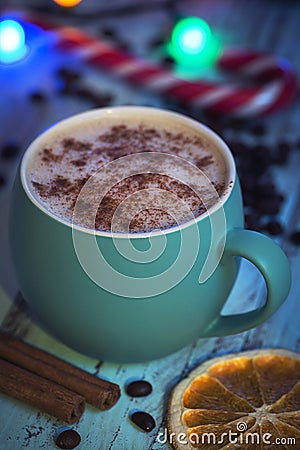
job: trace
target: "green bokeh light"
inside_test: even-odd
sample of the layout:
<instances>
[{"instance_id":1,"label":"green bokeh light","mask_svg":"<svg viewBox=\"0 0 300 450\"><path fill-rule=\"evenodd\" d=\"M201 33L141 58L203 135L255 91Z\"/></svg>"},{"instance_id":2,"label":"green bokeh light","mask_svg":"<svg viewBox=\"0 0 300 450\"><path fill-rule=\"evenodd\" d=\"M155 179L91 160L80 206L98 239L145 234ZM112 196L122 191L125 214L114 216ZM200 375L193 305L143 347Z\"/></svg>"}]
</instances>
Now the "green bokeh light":
<instances>
[{"instance_id":1,"label":"green bokeh light","mask_svg":"<svg viewBox=\"0 0 300 450\"><path fill-rule=\"evenodd\" d=\"M169 54L174 58L177 63L186 66L199 67L204 67L213 64L217 58L220 52L220 44L217 38L213 35L209 26L205 21L197 17L189 17L180 20L175 26L172 32L171 39L167 47Z\"/></svg>"}]
</instances>

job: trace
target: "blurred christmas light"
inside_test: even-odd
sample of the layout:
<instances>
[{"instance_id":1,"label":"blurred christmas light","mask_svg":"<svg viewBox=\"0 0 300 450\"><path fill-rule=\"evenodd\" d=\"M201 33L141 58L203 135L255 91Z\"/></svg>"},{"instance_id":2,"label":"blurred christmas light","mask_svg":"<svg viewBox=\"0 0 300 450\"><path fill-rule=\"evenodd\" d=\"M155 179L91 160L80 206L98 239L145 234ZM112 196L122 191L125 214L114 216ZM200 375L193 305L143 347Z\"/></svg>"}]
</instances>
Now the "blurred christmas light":
<instances>
[{"instance_id":1,"label":"blurred christmas light","mask_svg":"<svg viewBox=\"0 0 300 450\"><path fill-rule=\"evenodd\" d=\"M220 49L220 45L217 39L212 33L209 25L203 20L197 17L187 17L176 23L171 35L171 40L168 46L168 51L178 64L182 64L188 66L197 66L202 67L213 63L218 57Z\"/></svg>"},{"instance_id":2,"label":"blurred christmas light","mask_svg":"<svg viewBox=\"0 0 300 450\"><path fill-rule=\"evenodd\" d=\"M83 0L54 0L54 2L61 6L66 7L71 7L75 6L81 2Z\"/></svg>"},{"instance_id":3,"label":"blurred christmas light","mask_svg":"<svg viewBox=\"0 0 300 450\"><path fill-rule=\"evenodd\" d=\"M19 22L9 19L0 21L0 62L5 63L10 63L15 62L23 58L26 53L27 49L25 43L25 32L22 26Z\"/></svg>"},{"instance_id":4,"label":"blurred christmas light","mask_svg":"<svg viewBox=\"0 0 300 450\"><path fill-rule=\"evenodd\" d=\"M190 18L185 18L178 22L174 28L172 35L172 44L176 46L178 45L180 50L185 53L190 54L197 54L202 51L206 44L208 43L211 36L211 31L209 25L201 19L192 17Z\"/></svg>"}]
</instances>

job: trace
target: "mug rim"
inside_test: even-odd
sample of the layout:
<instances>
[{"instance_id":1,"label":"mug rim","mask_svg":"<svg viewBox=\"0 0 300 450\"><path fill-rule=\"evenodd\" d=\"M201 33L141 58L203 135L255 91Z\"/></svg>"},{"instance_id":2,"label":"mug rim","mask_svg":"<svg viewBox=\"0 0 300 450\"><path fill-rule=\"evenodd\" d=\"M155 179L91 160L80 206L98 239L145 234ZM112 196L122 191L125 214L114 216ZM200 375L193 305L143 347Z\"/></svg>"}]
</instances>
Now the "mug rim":
<instances>
[{"instance_id":1,"label":"mug rim","mask_svg":"<svg viewBox=\"0 0 300 450\"><path fill-rule=\"evenodd\" d=\"M144 106L122 105L124 106L117 106L98 108L79 113L68 117L55 123L40 133L28 146L22 158L19 171L22 186L28 198L38 209L51 218L60 223L74 230L75 229L84 233L91 234L98 236L113 238L146 238L157 235L173 233L188 227L203 220L219 209L222 208L230 196L236 181L236 168L233 156L226 142L214 131L204 124L186 115L167 109ZM83 226L68 221L51 212L37 200L29 187L29 183L26 174L28 163L42 139L46 136L57 131L82 120L116 113L125 114L129 113L133 115L139 114L139 117L152 115L161 115L167 118L174 119L181 123L186 124L195 130L200 132L209 138L217 147L226 161L228 166L228 184L224 193L219 198L221 203L215 203L200 215L181 224L174 225L168 228L144 232L127 233L111 231L105 231L87 228Z\"/></svg>"}]
</instances>

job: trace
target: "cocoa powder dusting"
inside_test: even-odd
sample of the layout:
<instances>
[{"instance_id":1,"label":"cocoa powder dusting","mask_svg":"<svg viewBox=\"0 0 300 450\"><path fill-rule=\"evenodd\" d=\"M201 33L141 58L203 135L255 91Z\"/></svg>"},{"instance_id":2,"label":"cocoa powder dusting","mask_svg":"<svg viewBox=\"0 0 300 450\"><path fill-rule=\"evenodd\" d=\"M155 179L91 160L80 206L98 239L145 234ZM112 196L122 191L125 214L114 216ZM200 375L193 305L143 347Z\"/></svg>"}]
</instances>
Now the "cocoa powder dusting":
<instances>
[{"instance_id":1,"label":"cocoa powder dusting","mask_svg":"<svg viewBox=\"0 0 300 450\"><path fill-rule=\"evenodd\" d=\"M208 144L200 136L140 125L136 126L128 126L121 124L109 127L101 134L97 134L94 140L80 140L73 137L62 138L58 145L45 147L39 152L38 156L43 167L47 166L47 177L39 176L39 167L31 177L31 184L33 189L46 205L53 205L53 212L60 205L66 219L72 221L75 205L80 207L83 219L81 225L85 226L85 219L84 214L92 203L95 196L91 195L76 204L80 192L90 178L94 174L106 163L120 158L127 155L144 152L159 152L178 156L187 160L205 172L209 167L213 167L215 163L215 156L209 153ZM111 231L113 215L120 204L130 195L145 189L155 190L160 189L174 194L187 205L196 218L206 211L206 207L191 186L186 185L178 180L167 175L156 173L141 173L124 179L116 183L107 193L96 210L94 228L105 231ZM157 207L144 207L142 211L133 211L129 227L130 232L144 232L159 228L164 229L177 224L177 219L169 212L167 207L157 205ZM222 196L227 184L221 180L211 180L218 194Z\"/></svg>"},{"instance_id":2,"label":"cocoa powder dusting","mask_svg":"<svg viewBox=\"0 0 300 450\"><path fill-rule=\"evenodd\" d=\"M62 144L65 150L70 150L82 152L83 151L90 150L92 146L92 144L88 142L84 142L77 140L73 138L67 138L62 141Z\"/></svg>"},{"instance_id":3,"label":"cocoa powder dusting","mask_svg":"<svg viewBox=\"0 0 300 450\"><path fill-rule=\"evenodd\" d=\"M128 195L128 192L132 193L141 190L155 188L174 193L179 198L191 205L195 216L201 215L206 209L202 202L192 188L166 175L162 175L150 173L145 173L132 176L116 184L106 195L101 202L97 211L95 223L95 229L101 229L110 230L112 225L112 219L115 212L120 203L124 201ZM145 232L151 229L163 228L168 228L177 224L177 222L167 211L154 208L145 208L142 212L135 215L130 223L129 229L132 233L137 229L140 231ZM147 214L147 221L142 217Z\"/></svg>"},{"instance_id":4,"label":"cocoa powder dusting","mask_svg":"<svg viewBox=\"0 0 300 450\"><path fill-rule=\"evenodd\" d=\"M52 162L56 163L61 161L63 157L63 155L57 155L53 153L53 149L46 148L43 150L43 154L42 161L46 163Z\"/></svg>"},{"instance_id":5,"label":"cocoa powder dusting","mask_svg":"<svg viewBox=\"0 0 300 450\"><path fill-rule=\"evenodd\" d=\"M82 159L77 159L79 160L75 160L71 161L71 165L72 164L77 167L82 167L86 165L86 161Z\"/></svg>"}]
</instances>

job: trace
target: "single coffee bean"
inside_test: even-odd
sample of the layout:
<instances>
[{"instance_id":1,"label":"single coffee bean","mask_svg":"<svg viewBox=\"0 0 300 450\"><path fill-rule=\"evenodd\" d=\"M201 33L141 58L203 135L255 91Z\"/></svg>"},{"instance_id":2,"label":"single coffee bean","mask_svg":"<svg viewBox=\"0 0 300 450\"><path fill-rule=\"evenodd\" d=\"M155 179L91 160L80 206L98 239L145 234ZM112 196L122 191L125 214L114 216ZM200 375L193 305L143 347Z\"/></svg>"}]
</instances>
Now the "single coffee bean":
<instances>
[{"instance_id":1,"label":"single coffee bean","mask_svg":"<svg viewBox=\"0 0 300 450\"><path fill-rule=\"evenodd\" d=\"M261 124L255 124L249 129L250 133L251 133L256 136L263 136L265 133L265 127Z\"/></svg>"},{"instance_id":2,"label":"single coffee bean","mask_svg":"<svg viewBox=\"0 0 300 450\"><path fill-rule=\"evenodd\" d=\"M149 395L152 391L152 385L148 382L144 380L138 380L130 383L126 386L126 392L129 396L136 397L143 397Z\"/></svg>"},{"instance_id":3,"label":"single coffee bean","mask_svg":"<svg viewBox=\"0 0 300 450\"><path fill-rule=\"evenodd\" d=\"M263 229L270 233L272 235L279 235L283 232L283 228L280 222L273 220L275 221L270 221L266 224L265 224Z\"/></svg>"},{"instance_id":4,"label":"single coffee bean","mask_svg":"<svg viewBox=\"0 0 300 450\"><path fill-rule=\"evenodd\" d=\"M80 86L73 89L74 96L75 95L77 95L79 97L90 100L93 100L94 96L94 93L90 88L86 87L82 87Z\"/></svg>"},{"instance_id":5,"label":"single coffee bean","mask_svg":"<svg viewBox=\"0 0 300 450\"><path fill-rule=\"evenodd\" d=\"M233 130L238 131L245 130L247 127L247 123L245 119L235 118L233 118L229 120L227 124L228 128L230 128Z\"/></svg>"},{"instance_id":6,"label":"single coffee bean","mask_svg":"<svg viewBox=\"0 0 300 450\"><path fill-rule=\"evenodd\" d=\"M255 196L251 190L244 190L243 197L243 199L245 206L248 206L254 209L257 209L257 201Z\"/></svg>"},{"instance_id":7,"label":"single coffee bean","mask_svg":"<svg viewBox=\"0 0 300 450\"><path fill-rule=\"evenodd\" d=\"M153 47L153 49L164 46L166 41L166 36L163 35L155 38L151 41L148 44L151 50Z\"/></svg>"},{"instance_id":8,"label":"single coffee bean","mask_svg":"<svg viewBox=\"0 0 300 450\"><path fill-rule=\"evenodd\" d=\"M275 147L272 155L271 156L271 162L276 165L281 165L285 164L288 160L290 154L291 148L291 144L285 141L280 141Z\"/></svg>"},{"instance_id":9,"label":"single coffee bean","mask_svg":"<svg viewBox=\"0 0 300 450\"><path fill-rule=\"evenodd\" d=\"M241 180L240 179L243 189L249 191L253 191L257 186L257 177L255 177L255 174L251 172L249 172L242 175Z\"/></svg>"},{"instance_id":10,"label":"single coffee bean","mask_svg":"<svg viewBox=\"0 0 300 450\"><path fill-rule=\"evenodd\" d=\"M279 194L274 194L274 195L261 198L258 203L257 206L260 212L267 215L272 215L277 214L279 213L281 204L283 200L283 197Z\"/></svg>"},{"instance_id":11,"label":"single coffee bean","mask_svg":"<svg viewBox=\"0 0 300 450\"><path fill-rule=\"evenodd\" d=\"M291 144L289 142L285 141L279 141L277 147L279 151L285 153L289 153L291 150Z\"/></svg>"},{"instance_id":12,"label":"single coffee bean","mask_svg":"<svg viewBox=\"0 0 300 450\"><path fill-rule=\"evenodd\" d=\"M255 154L255 157L256 159L257 157L261 164L262 162L265 163L266 167L268 168L269 166L271 149L267 145L261 144L257 144L252 147L252 152L256 153Z\"/></svg>"},{"instance_id":13,"label":"single coffee bean","mask_svg":"<svg viewBox=\"0 0 300 450\"><path fill-rule=\"evenodd\" d=\"M259 164L258 162L254 160L254 155L253 153L250 149L249 152L245 153L242 157L237 160L237 164L239 169L241 173L241 178L244 173L254 172L254 167L256 171L257 170L259 169Z\"/></svg>"},{"instance_id":14,"label":"single coffee bean","mask_svg":"<svg viewBox=\"0 0 300 450\"><path fill-rule=\"evenodd\" d=\"M289 235L289 240L295 245L299 246L300 244L300 230L296 230Z\"/></svg>"},{"instance_id":15,"label":"single coffee bean","mask_svg":"<svg viewBox=\"0 0 300 450\"><path fill-rule=\"evenodd\" d=\"M264 180L266 181L258 181L257 185L255 190L258 197L262 194L265 196L270 196L276 193L276 188L275 184L272 181L268 180L269 181ZM255 174L252 175L255 176Z\"/></svg>"},{"instance_id":16,"label":"single coffee bean","mask_svg":"<svg viewBox=\"0 0 300 450\"><path fill-rule=\"evenodd\" d=\"M165 56L161 59L160 63L161 62L164 66L169 67L173 66L174 62L174 59L170 56Z\"/></svg>"},{"instance_id":17,"label":"single coffee bean","mask_svg":"<svg viewBox=\"0 0 300 450\"><path fill-rule=\"evenodd\" d=\"M251 165L253 172L259 173L262 174L268 170L270 161L270 157L269 155L270 151L268 147L263 145L255 145L257 146L253 146L251 151L250 156L252 153L251 161Z\"/></svg>"},{"instance_id":18,"label":"single coffee bean","mask_svg":"<svg viewBox=\"0 0 300 450\"><path fill-rule=\"evenodd\" d=\"M230 141L229 144L228 144L232 151L236 156L239 155L246 153L248 151L250 151L248 147L245 143L241 141L236 140L234 141Z\"/></svg>"},{"instance_id":19,"label":"single coffee bean","mask_svg":"<svg viewBox=\"0 0 300 450\"><path fill-rule=\"evenodd\" d=\"M249 213L245 215L245 223L247 227L248 228L252 229L256 229L260 228L261 221L261 217L258 213L253 211L254 212Z\"/></svg>"},{"instance_id":20,"label":"single coffee bean","mask_svg":"<svg viewBox=\"0 0 300 450\"><path fill-rule=\"evenodd\" d=\"M218 121L214 122L211 122L207 124L209 128L210 128L217 134L221 136L224 132L224 129Z\"/></svg>"},{"instance_id":21,"label":"single coffee bean","mask_svg":"<svg viewBox=\"0 0 300 450\"><path fill-rule=\"evenodd\" d=\"M42 103L46 101L46 95L42 92L38 91L34 91L34 92L29 93L28 97L31 102L36 103Z\"/></svg>"},{"instance_id":22,"label":"single coffee bean","mask_svg":"<svg viewBox=\"0 0 300 450\"><path fill-rule=\"evenodd\" d=\"M111 28L102 28L100 31L101 35L112 38L115 38L117 34L115 30Z\"/></svg>"},{"instance_id":23,"label":"single coffee bean","mask_svg":"<svg viewBox=\"0 0 300 450\"><path fill-rule=\"evenodd\" d=\"M90 98L97 107L104 107L110 105L114 99L113 95L109 94L93 93Z\"/></svg>"},{"instance_id":24,"label":"single coffee bean","mask_svg":"<svg viewBox=\"0 0 300 450\"><path fill-rule=\"evenodd\" d=\"M130 52L132 51L131 46L128 42L126 42L121 39L119 39L118 48L124 52L126 52L124 53Z\"/></svg>"},{"instance_id":25,"label":"single coffee bean","mask_svg":"<svg viewBox=\"0 0 300 450\"><path fill-rule=\"evenodd\" d=\"M71 82L65 80L61 80L63 81L59 83L56 89L58 93L63 95L65 94L70 95L74 94L74 84Z\"/></svg>"},{"instance_id":26,"label":"single coffee bean","mask_svg":"<svg viewBox=\"0 0 300 450\"><path fill-rule=\"evenodd\" d=\"M155 427L156 426L154 418L148 413L142 411L138 411L133 413L130 417L133 423L143 430L143 431L148 432L152 431Z\"/></svg>"},{"instance_id":27,"label":"single coffee bean","mask_svg":"<svg viewBox=\"0 0 300 450\"><path fill-rule=\"evenodd\" d=\"M214 112L209 110L205 110L204 112L203 110L204 120L205 124L209 126L210 123L218 123L223 119L221 119L219 114L217 114Z\"/></svg>"},{"instance_id":28,"label":"single coffee bean","mask_svg":"<svg viewBox=\"0 0 300 450\"><path fill-rule=\"evenodd\" d=\"M80 443L81 441L81 437L78 432L72 429L68 429L60 433L57 437L55 441L56 444L59 448L64 449L73 449L77 447Z\"/></svg>"},{"instance_id":29,"label":"single coffee bean","mask_svg":"<svg viewBox=\"0 0 300 450\"><path fill-rule=\"evenodd\" d=\"M0 174L0 187L4 186L6 182L6 180L4 176L5 175Z\"/></svg>"},{"instance_id":30,"label":"single coffee bean","mask_svg":"<svg viewBox=\"0 0 300 450\"><path fill-rule=\"evenodd\" d=\"M78 81L81 77L81 73L76 70L65 67L62 67L58 69L57 73L59 77L63 79L67 82L73 82Z\"/></svg>"},{"instance_id":31,"label":"single coffee bean","mask_svg":"<svg viewBox=\"0 0 300 450\"><path fill-rule=\"evenodd\" d=\"M9 159L15 157L18 153L20 148L18 144L13 141L8 141L8 142L4 144L1 150L1 156L6 159Z\"/></svg>"}]
</instances>

